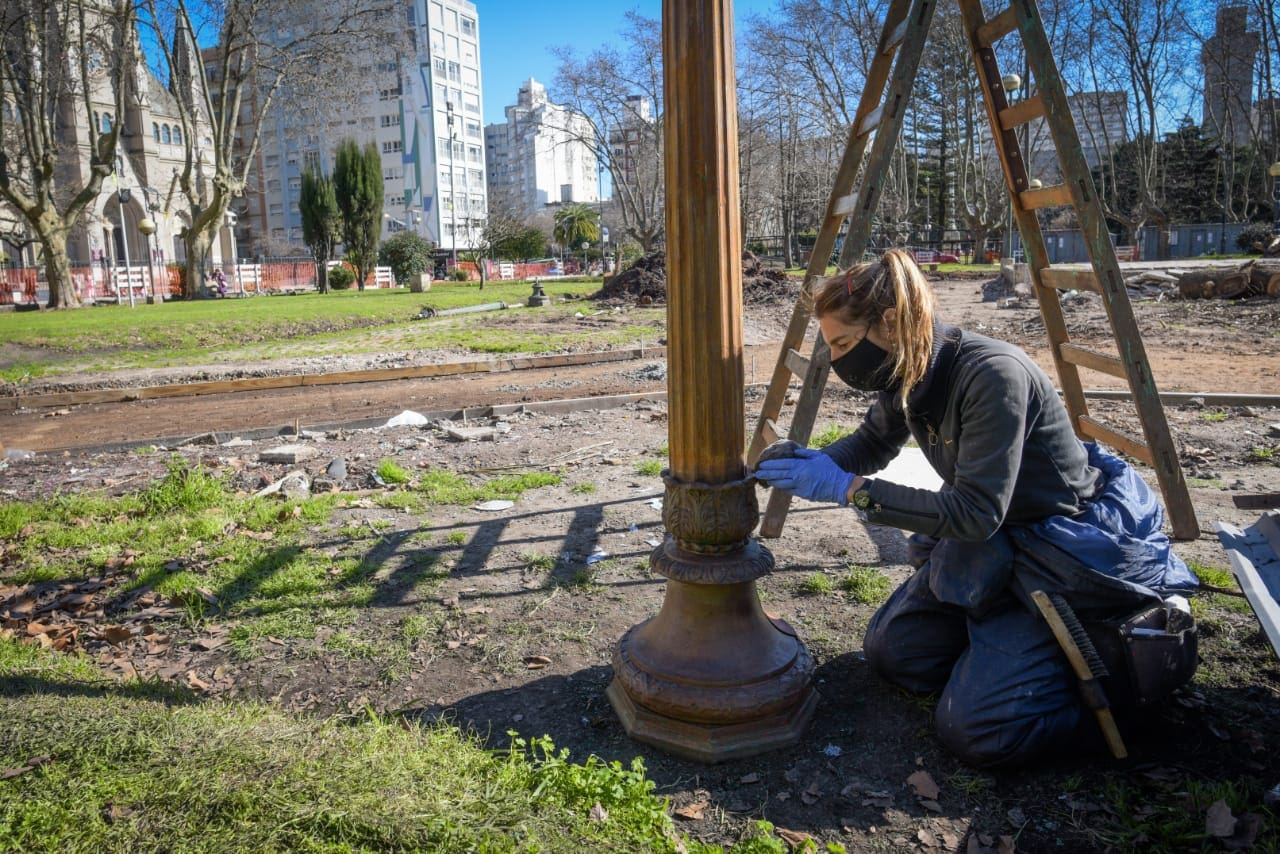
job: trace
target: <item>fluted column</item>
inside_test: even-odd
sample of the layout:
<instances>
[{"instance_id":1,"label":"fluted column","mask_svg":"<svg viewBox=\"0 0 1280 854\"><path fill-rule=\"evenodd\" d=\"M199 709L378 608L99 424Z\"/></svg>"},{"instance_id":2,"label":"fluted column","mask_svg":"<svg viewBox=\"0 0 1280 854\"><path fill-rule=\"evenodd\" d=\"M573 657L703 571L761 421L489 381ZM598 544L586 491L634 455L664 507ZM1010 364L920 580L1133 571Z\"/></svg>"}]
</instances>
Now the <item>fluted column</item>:
<instances>
[{"instance_id":1,"label":"fluted column","mask_svg":"<svg viewBox=\"0 0 1280 854\"><path fill-rule=\"evenodd\" d=\"M796 741L811 715L816 698L811 686L812 658L787 625L763 614L754 582L773 568L773 555L750 536L759 516L754 484L745 476L741 260L743 245L739 220L737 134L731 0L663 0L663 32L670 470L665 474L664 522L668 535L651 556L652 569L670 580L660 614L632 628L620 641L614 655L615 678L607 694L631 736L685 756L711 762L753 754Z\"/></svg>"}]
</instances>

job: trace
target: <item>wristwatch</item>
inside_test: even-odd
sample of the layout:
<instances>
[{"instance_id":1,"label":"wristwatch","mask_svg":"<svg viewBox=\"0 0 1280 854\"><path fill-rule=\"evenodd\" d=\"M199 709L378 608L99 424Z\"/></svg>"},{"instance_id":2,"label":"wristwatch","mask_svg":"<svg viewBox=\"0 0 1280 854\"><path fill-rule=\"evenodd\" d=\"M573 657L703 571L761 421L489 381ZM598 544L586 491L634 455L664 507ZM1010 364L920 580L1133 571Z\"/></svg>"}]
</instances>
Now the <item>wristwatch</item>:
<instances>
[{"instance_id":1,"label":"wristwatch","mask_svg":"<svg viewBox=\"0 0 1280 854\"><path fill-rule=\"evenodd\" d=\"M868 509L872 503L872 499L868 491L864 486L853 494L852 499L850 503L857 508L864 511Z\"/></svg>"}]
</instances>

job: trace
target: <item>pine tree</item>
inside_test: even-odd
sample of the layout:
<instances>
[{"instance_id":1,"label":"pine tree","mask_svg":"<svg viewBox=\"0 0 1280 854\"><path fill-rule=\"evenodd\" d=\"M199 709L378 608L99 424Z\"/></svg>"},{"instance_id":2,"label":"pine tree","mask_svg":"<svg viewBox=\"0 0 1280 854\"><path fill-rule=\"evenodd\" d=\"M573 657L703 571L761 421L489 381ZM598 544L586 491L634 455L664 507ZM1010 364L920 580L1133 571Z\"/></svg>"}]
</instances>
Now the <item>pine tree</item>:
<instances>
[{"instance_id":1,"label":"pine tree","mask_svg":"<svg viewBox=\"0 0 1280 854\"><path fill-rule=\"evenodd\" d=\"M332 256L335 245L341 237L342 215L339 209L332 180L308 166L302 174L299 207L302 219L303 238L316 261L318 289L322 293L329 293L327 263Z\"/></svg>"},{"instance_id":2,"label":"pine tree","mask_svg":"<svg viewBox=\"0 0 1280 854\"><path fill-rule=\"evenodd\" d=\"M342 214L342 237L347 260L356 268L358 289L363 290L367 275L375 263L381 232L384 191L381 158L376 145L370 142L362 150L355 140L348 139L339 144L336 151L333 181L337 204Z\"/></svg>"}]
</instances>

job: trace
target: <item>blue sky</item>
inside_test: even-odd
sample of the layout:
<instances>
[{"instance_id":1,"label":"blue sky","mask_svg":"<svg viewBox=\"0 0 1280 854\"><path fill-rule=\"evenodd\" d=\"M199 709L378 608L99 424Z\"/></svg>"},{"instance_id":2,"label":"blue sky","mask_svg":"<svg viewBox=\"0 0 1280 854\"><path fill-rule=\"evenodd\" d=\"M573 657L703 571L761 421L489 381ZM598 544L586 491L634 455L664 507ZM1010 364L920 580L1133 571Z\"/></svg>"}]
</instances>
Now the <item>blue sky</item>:
<instances>
[{"instance_id":1,"label":"blue sky","mask_svg":"<svg viewBox=\"0 0 1280 854\"><path fill-rule=\"evenodd\" d=\"M519 84L531 76L550 87L555 77L557 62L550 50L555 46L568 45L585 54L612 41L623 27L625 13L633 9L649 17L658 18L661 13L661 0L644 0L640 2L585 2L573 0L475 0L479 19L484 115L485 124L504 121L504 108L515 101ZM746 14L767 12L774 4L773 0L735 0L735 33L742 33Z\"/></svg>"}]
</instances>

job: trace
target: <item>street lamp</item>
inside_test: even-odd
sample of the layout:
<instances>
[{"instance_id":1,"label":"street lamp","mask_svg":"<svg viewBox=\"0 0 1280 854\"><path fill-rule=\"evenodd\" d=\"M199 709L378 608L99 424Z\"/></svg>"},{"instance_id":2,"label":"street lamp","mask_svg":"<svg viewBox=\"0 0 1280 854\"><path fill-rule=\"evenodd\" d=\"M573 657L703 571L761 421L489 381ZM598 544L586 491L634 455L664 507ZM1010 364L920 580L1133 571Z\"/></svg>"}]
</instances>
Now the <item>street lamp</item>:
<instances>
[{"instance_id":1,"label":"street lamp","mask_svg":"<svg viewBox=\"0 0 1280 854\"><path fill-rule=\"evenodd\" d=\"M131 197L131 191L127 188L120 187L120 177L123 170L123 157L118 154L116 161L115 180L116 184L120 218L121 242L124 258L124 274L125 286L128 291L130 308L135 307L133 290L130 277L131 269L128 247L128 236L125 217L125 207ZM117 305L121 302L119 290L117 286Z\"/></svg>"},{"instance_id":2,"label":"street lamp","mask_svg":"<svg viewBox=\"0 0 1280 854\"><path fill-rule=\"evenodd\" d=\"M451 251L452 263L455 268L457 264L457 235L456 230L457 220L455 190L454 159L454 149L456 133L454 128L455 122L454 109L452 101L446 101L446 118L449 142L449 169L450 201Z\"/></svg>"},{"instance_id":3,"label":"street lamp","mask_svg":"<svg viewBox=\"0 0 1280 854\"><path fill-rule=\"evenodd\" d=\"M151 246L151 236L156 232L156 224L148 217L144 217L138 224L139 231L144 235L144 241L149 259L147 266L151 295L149 301L153 304L157 302L157 293L155 285L154 266L154 256Z\"/></svg>"},{"instance_id":4,"label":"street lamp","mask_svg":"<svg viewBox=\"0 0 1280 854\"><path fill-rule=\"evenodd\" d=\"M1276 161L1269 166L1268 173L1272 177L1273 223L1273 234L1280 236L1280 161Z\"/></svg>"},{"instance_id":5,"label":"street lamp","mask_svg":"<svg viewBox=\"0 0 1280 854\"><path fill-rule=\"evenodd\" d=\"M1222 210L1220 224L1219 255L1226 255L1226 237L1225 233L1230 192L1230 174L1228 168L1228 159L1229 153L1226 146L1217 146L1216 153L1220 156L1223 175L1223 185Z\"/></svg>"},{"instance_id":6,"label":"street lamp","mask_svg":"<svg viewBox=\"0 0 1280 854\"><path fill-rule=\"evenodd\" d=\"M1006 256L1012 259L1014 251L1014 232L1015 228L1013 198L1011 193L1008 208L1008 225L1006 237ZM1004 75L1001 79L1001 85L1008 96L1012 96L1022 86L1022 80L1019 75L1011 73Z\"/></svg>"}]
</instances>

